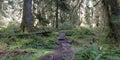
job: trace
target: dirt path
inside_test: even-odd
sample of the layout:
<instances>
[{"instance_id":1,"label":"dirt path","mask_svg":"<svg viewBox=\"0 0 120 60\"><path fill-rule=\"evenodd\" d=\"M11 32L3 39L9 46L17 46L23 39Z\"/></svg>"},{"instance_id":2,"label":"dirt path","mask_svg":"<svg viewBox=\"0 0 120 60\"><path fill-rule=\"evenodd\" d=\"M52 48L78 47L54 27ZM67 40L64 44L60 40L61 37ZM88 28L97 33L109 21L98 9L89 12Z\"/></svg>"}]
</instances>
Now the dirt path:
<instances>
[{"instance_id":1,"label":"dirt path","mask_svg":"<svg viewBox=\"0 0 120 60\"><path fill-rule=\"evenodd\" d=\"M69 60L72 60L75 54L74 55L74 51L70 44L69 40L65 37L65 33L63 32L62 32L57 36L56 40L55 40L58 45L54 50L53 53L49 54L46 55L39 58L37 59L40 60L67 60L65 59Z\"/></svg>"}]
</instances>

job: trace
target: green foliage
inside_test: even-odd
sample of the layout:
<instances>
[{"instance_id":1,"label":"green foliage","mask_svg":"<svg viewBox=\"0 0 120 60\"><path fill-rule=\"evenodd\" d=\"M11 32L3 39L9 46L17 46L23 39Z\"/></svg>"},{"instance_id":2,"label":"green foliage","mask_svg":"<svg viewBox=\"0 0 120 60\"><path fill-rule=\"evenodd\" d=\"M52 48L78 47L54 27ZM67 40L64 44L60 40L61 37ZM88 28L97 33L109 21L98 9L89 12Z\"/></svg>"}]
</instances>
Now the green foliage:
<instances>
[{"instance_id":1,"label":"green foliage","mask_svg":"<svg viewBox=\"0 0 120 60\"><path fill-rule=\"evenodd\" d=\"M108 38L108 33L102 32L104 33L95 33L90 29L82 27L75 29L68 28L64 30L66 33L67 37L71 39L72 45L76 46L73 48L76 48L75 50L75 55L76 53L74 60L119 60L120 54L120 47L113 46L112 44L107 44L110 42L108 41L112 41ZM12 36L12 37L0 39L0 41L6 43L8 45L9 49L27 49L31 50L28 48L37 49L38 51L39 52L31 55L33 55L32 57L30 56L24 56L27 54L23 55L17 56L13 58L14 57L8 56L1 58L3 60L8 60L6 59L15 60L34 60L40 56L44 55L45 53L45 51L43 55L43 51L42 53L41 49L45 50L47 49L51 49L55 47L56 45L54 39L55 41L55 36L58 35L61 30L60 28L60 30L54 29L50 29L54 31L54 32L50 34L50 35L46 37L47 36L36 35L32 35L28 37L23 38ZM89 41L94 37L95 39L95 44L91 45L90 46ZM40 30L39 28L39 31L43 31L45 30L41 28ZM65 60L69 60L66 56L65 58L64 56ZM30 57L30 58L26 58L26 57ZM13 33L15 32L10 32ZM79 47L77 48L75 47ZM112 55L112 59L111 57Z\"/></svg>"},{"instance_id":2,"label":"green foliage","mask_svg":"<svg viewBox=\"0 0 120 60\"><path fill-rule=\"evenodd\" d=\"M69 21L65 21L62 25L62 22L59 27L61 30L65 30L72 29L72 25Z\"/></svg>"},{"instance_id":3,"label":"green foliage","mask_svg":"<svg viewBox=\"0 0 120 60\"><path fill-rule=\"evenodd\" d=\"M112 24L117 25L119 25L120 23L120 17L118 16L112 16L111 19Z\"/></svg>"},{"instance_id":4,"label":"green foliage","mask_svg":"<svg viewBox=\"0 0 120 60\"><path fill-rule=\"evenodd\" d=\"M47 38L43 36L31 35L31 36L23 38L20 38L13 36L9 38L5 38L1 39L1 41L6 43L7 45L8 43L9 49L22 48L32 48L36 49L47 48L48 49L56 47L55 46L55 41L54 43L55 38L52 36L47 37Z\"/></svg>"},{"instance_id":5,"label":"green foliage","mask_svg":"<svg viewBox=\"0 0 120 60\"><path fill-rule=\"evenodd\" d=\"M72 9L69 4L68 4L64 1L62 1L61 4L59 4L60 9L65 13L69 13L73 10Z\"/></svg>"},{"instance_id":6,"label":"green foliage","mask_svg":"<svg viewBox=\"0 0 120 60\"><path fill-rule=\"evenodd\" d=\"M49 37L47 38L43 36L38 36L34 35L36 36L31 36L32 40L31 41L24 44L21 48L35 48L36 49L47 48L47 49L55 47L54 37L53 39L53 37Z\"/></svg>"},{"instance_id":7,"label":"green foliage","mask_svg":"<svg viewBox=\"0 0 120 60\"><path fill-rule=\"evenodd\" d=\"M6 28L2 28L1 31L1 33L20 33L20 29L18 25L11 23L13 24L9 24Z\"/></svg>"},{"instance_id":8,"label":"green foliage","mask_svg":"<svg viewBox=\"0 0 120 60\"><path fill-rule=\"evenodd\" d=\"M75 31L74 35L80 39L83 38L81 39L85 39L90 37L93 38L90 36L95 36L95 33L90 29L82 27L78 28L80 29L73 30Z\"/></svg>"},{"instance_id":9,"label":"green foliage","mask_svg":"<svg viewBox=\"0 0 120 60\"><path fill-rule=\"evenodd\" d=\"M32 58L28 56L19 56L14 59L12 60L32 60Z\"/></svg>"},{"instance_id":10,"label":"green foliage","mask_svg":"<svg viewBox=\"0 0 120 60\"><path fill-rule=\"evenodd\" d=\"M96 47L91 48L87 47L83 48L81 48L81 49L77 51L76 56L74 60L94 60L96 56L98 53L97 49L95 49Z\"/></svg>"},{"instance_id":11,"label":"green foliage","mask_svg":"<svg viewBox=\"0 0 120 60\"><path fill-rule=\"evenodd\" d=\"M80 34L89 35L94 35L94 34L91 30L87 28L82 27L81 26L80 31L81 29Z\"/></svg>"},{"instance_id":12,"label":"green foliage","mask_svg":"<svg viewBox=\"0 0 120 60\"><path fill-rule=\"evenodd\" d=\"M63 56L63 60L70 60L70 58L65 55Z\"/></svg>"},{"instance_id":13,"label":"green foliage","mask_svg":"<svg viewBox=\"0 0 120 60\"><path fill-rule=\"evenodd\" d=\"M37 22L41 25L46 26L48 26L46 25L50 23L48 19L44 18L39 19L39 22Z\"/></svg>"},{"instance_id":14,"label":"green foliage","mask_svg":"<svg viewBox=\"0 0 120 60\"><path fill-rule=\"evenodd\" d=\"M120 58L120 47L118 48L119 47L115 48L117 47L109 49L109 47L103 47L96 45L98 44L94 44L92 45L80 48L77 48L76 51L76 55L74 59L75 60L119 60ZM116 54L116 52L117 52L117 53Z\"/></svg>"},{"instance_id":15,"label":"green foliage","mask_svg":"<svg viewBox=\"0 0 120 60\"><path fill-rule=\"evenodd\" d=\"M12 60L36 60L36 58L37 58L47 53L48 53L47 49L50 49L55 47L56 46L54 42L55 39L54 38L56 34L57 33L52 33L54 34L50 34L52 35L47 37L47 39L45 36L35 35L31 35L28 37L22 38L14 36L8 38L4 38L0 39L0 42L3 42L7 44L9 46L7 48L9 52L9 48L10 50L19 49L28 49L29 50L33 49L35 50L33 51L38 50L37 53L33 54L32 53L32 57L31 55L26 53L24 54L20 53L19 55L13 56L16 54L10 55L12 54L7 54L7 55L2 57L1 59L0 57L0 60L9 60L7 59ZM42 49L44 50L41 50Z\"/></svg>"},{"instance_id":16,"label":"green foliage","mask_svg":"<svg viewBox=\"0 0 120 60\"><path fill-rule=\"evenodd\" d=\"M72 36L75 32L72 30L66 30L65 33L66 36Z\"/></svg>"}]
</instances>

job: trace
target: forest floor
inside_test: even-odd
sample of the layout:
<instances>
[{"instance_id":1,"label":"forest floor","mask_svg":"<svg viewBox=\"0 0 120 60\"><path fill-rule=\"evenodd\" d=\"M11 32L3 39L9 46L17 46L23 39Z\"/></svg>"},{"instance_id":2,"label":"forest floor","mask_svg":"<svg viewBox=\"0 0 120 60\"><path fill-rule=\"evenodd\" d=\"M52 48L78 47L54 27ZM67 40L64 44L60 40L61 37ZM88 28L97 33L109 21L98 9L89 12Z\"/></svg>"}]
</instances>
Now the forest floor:
<instances>
[{"instance_id":1,"label":"forest floor","mask_svg":"<svg viewBox=\"0 0 120 60\"><path fill-rule=\"evenodd\" d=\"M82 30L76 29L72 29L70 30L64 30L66 33L67 37L72 43L71 42L73 49L74 47L75 55L74 60L119 60L120 58L120 44L115 44L115 42L111 39L107 38L106 33L100 33L94 34L97 33L86 29L80 29ZM34 35L27 37L22 38L20 37L12 36L14 37L4 38L0 38L0 58L1 58L0 60L35 60L39 57L44 55L48 53L51 53L53 48L56 46L55 40L57 35L58 35L61 30L57 30L51 33L47 36Z\"/></svg>"}]
</instances>

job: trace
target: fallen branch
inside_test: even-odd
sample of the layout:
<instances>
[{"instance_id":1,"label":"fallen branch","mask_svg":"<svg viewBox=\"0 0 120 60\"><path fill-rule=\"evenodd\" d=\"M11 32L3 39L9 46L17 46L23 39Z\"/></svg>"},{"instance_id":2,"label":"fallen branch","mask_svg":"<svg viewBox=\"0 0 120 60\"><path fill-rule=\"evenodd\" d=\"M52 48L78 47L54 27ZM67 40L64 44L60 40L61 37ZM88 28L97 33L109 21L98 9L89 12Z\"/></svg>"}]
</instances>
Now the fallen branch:
<instances>
[{"instance_id":1,"label":"fallen branch","mask_svg":"<svg viewBox=\"0 0 120 60\"><path fill-rule=\"evenodd\" d=\"M0 55L6 54L10 53L8 54L17 54L15 55L23 53L27 53L31 54L32 53L36 53L36 51L28 50L26 50L22 49L24 50L20 49L18 50L14 50L10 51L8 50L4 50L0 51Z\"/></svg>"},{"instance_id":2,"label":"fallen branch","mask_svg":"<svg viewBox=\"0 0 120 60\"><path fill-rule=\"evenodd\" d=\"M26 33L14 34L0 34L0 38L8 38L13 36L22 37L27 37L31 35L38 35L49 36L47 35L53 31L48 31L50 30L46 31L36 32Z\"/></svg>"}]
</instances>

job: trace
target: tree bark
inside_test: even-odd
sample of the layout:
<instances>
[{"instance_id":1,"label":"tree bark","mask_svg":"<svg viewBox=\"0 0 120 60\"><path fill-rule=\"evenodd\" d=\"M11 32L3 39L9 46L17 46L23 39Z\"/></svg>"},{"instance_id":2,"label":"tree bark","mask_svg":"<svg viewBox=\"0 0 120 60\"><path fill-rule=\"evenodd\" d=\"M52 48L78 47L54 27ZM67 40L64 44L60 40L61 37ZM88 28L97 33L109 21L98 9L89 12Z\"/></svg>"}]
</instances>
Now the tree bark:
<instances>
[{"instance_id":1,"label":"tree bark","mask_svg":"<svg viewBox=\"0 0 120 60\"><path fill-rule=\"evenodd\" d=\"M59 23L58 20L58 8L59 10L58 5L58 0L56 0L56 27L57 29L59 25L57 24Z\"/></svg>"},{"instance_id":2,"label":"tree bark","mask_svg":"<svg viewBox=\"0 0 120 60\"><path fill-rule=\"evenodd\" d=\"M32 20L31 22L32 18L32 13L31 9L32 5L32 0L24 0L23 13L23 18L22 16L23 20L22 18L21 28L24 33L25 30L30 32L31 30L32 32L33 25L32 24Z\"/></svg>"},{"instance_id":3,"label":"tree bark","mask_svg":"<svg viewBox=\"0 0 120 60\"><path fill-rule=\"evenodd\" d=\"M120 34L119 31L120 33L120 24L114 23L111 22L117 19L118 22L119 20L120 13L118 4L117 0L103 0L103 3L105 7L108 12L109 21L109 25L111 29L110 37L111 36L112 37L113 36L114 37L116 41L120 41L120 36L119 38ZM114 20L112 19L114 16ZM111 17L112 17L112 18L111 19Z\"/></svg>"},{"instance_id":4,"label":"tree bark","mask_svg":"<svg viewBox=\"0 0 120 60\"><path fill-rule=\"evenodd\" d=\"M120 12L119 9L120 11L117 0L112 1L114 0L110 0L111 12L112 15L110 15L115 17L115 21L116 19L119 23L120 19L119 21ZM112 28L114 29L113 33L114 31L114 34L116 41L120 41L120 24L118 23L111 23L113 24Z\"/></svg>"}]
</instances>

